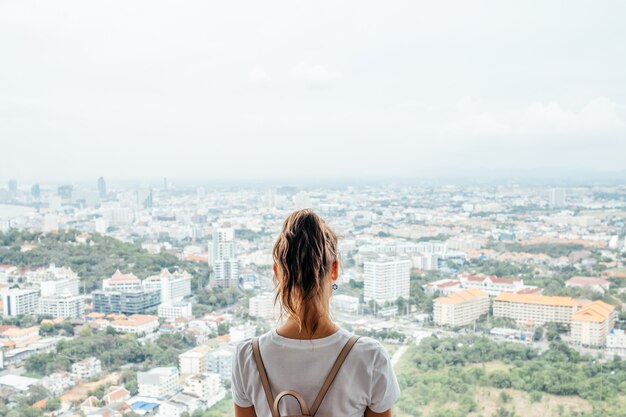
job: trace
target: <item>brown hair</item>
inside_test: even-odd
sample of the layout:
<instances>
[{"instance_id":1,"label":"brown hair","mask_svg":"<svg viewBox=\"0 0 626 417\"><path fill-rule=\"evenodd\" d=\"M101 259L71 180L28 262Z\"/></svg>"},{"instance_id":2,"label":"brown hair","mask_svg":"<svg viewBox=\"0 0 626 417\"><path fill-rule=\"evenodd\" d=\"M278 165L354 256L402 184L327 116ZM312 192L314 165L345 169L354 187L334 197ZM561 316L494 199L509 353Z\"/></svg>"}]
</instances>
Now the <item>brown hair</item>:
<instances>
[{"instance_id":1,"label":"brown hair","mask_svg":"<svg viewBox=\"0 0 626 417\"><path fill-rule=\"evenodd\" d=\"M331 273L334 261L338 263L337 236L316 213L308 209L292 212L284 221L282 230L273 248L273 257L277 268L274 279L278 289L275 301L281 300L282 308L282 313L296 320L300 327L314 333L318 326L321 316L328 314L328 305L327 300L323 295L328 289L320 283Z\"/></svg>"}]
</instances>

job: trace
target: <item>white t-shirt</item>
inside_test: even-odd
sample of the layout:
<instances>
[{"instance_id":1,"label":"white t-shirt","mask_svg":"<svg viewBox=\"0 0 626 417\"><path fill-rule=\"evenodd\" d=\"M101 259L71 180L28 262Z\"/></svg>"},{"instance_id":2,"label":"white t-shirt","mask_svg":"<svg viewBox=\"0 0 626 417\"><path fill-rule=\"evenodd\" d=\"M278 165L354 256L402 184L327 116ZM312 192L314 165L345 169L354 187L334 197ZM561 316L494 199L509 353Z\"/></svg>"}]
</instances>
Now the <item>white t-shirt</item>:
<instances>
[{"instance_id":1,"label":"white t-shirt","mask_svg":"<svg viewBox=\"0 0 626 417\"><path fill-rule=\"evenodd\" d=\"M388 355L380 343L368 337L361 337L352 348L320 406L315 417L362 417L367 406L374 412L382 412L390 409L401 393ZM328 337L312 340L300 340L281 337L274 329L259 338L260 351L269 379L273 394L289 389L299 392L304 398L310 408L324 381L341 350L351 336L348 331L341 329ZM253 355L251 340L247 340L239 344L233 363L232 374L232 392L234 403L241 407L254 406L258 417L272 417ZM282 416L300 414L299 405L291 396L282 398L279 410Z\"/></svg>"}]
</instances>

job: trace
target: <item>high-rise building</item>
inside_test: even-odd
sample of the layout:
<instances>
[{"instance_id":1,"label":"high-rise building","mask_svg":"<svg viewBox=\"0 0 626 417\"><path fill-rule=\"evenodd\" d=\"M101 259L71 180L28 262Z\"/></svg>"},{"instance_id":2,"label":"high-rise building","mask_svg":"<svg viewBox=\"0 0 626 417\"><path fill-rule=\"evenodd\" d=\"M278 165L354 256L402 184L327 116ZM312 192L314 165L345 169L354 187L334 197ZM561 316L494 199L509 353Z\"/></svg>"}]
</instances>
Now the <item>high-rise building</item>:
<instances>
[{"instance_id":1,"label":"high-rise building","mask_svg":"<svg viewBox=\"0 0 626 417\"><path fill-rule=\"evenodd\" d=\"M377 303L394 302L400 297L408 299L410 292L410 277L411 261L403 259L387 257L381 257L380 259L364 261L364 297L365 301L373 300Z\"/></svg>"},{"instance_id":2,"label":"high-rise building","mask_svg":"<svg viewBox=\"0 0 626 417\"><path fill-rule=\"evenodd\" d=\"M99 177L97 183L98 191L100 198L105 198L107 195L106 182L104 178L103 177Z\"/></svg>"},{"instance_id":3,"label":"high-rise building","mask_svg":"<svg viewBox=\"0 0 626 417\"><path fill-rule=\"evenodd\" d=\"M549 208L554 209L563 208L566 203L566 194L565 189L561 188L551 188L549 196Z\"/></svg>"},{"instance_id":4,"label":"high-rise building","mask_svg":"<svg viewBox=\"0 0 626 417\"><path fill-rule=\"evenodd\" d=\"M73 192L73 186L71 185L62 185L57 187L57 193L60 198L67 200L71 200Z\"/></svg>"},{"instance_id":5,"label":"high-rise building","mask_svg":"<svg viewBox=\"0 0 626 417\"><path fill-rule=\"evenodd\" d=\"M239 267L236 255L235 232L233 227L229 223L225 223L219 226L214 225L213 231L212 252L210 258L214 271L216 285L220 287L230 288L234 288L238 286L238 281Z\"/></svg>"},{"instance_id":6,"label":"high-rise building","mask_svg":"<svg viewBox=\"0 0 626 417\"><path fill-rule=\"evenodd\" d=\"M31 188L31 194L34 199L39 200L41 196L40 184L33 184Z\"/></svg>"},{"instance_id":7,"label":"high-rise building","mask_svg":"<svg viewBox=\"0 0 626 417\"><path fill-rule=\"evenodd\" d=\"M222 260L228 260L236 258L235 231L230 223L224 223L220 226L214 225L213 230L213 238L212 242L213 246L213 261Z\"/></svg>"},{"instance_id":8,"label":"high-rise building","mask_svg":"<svg viewBox=\"0 0 626 417\"><path fill-rule=\"evenodd\" d=\"M239 281L239 267L237 258L230 260L219 260L214 262L213 271L215 275L215 282L218 287L225 288L237 288Z\"/></svg>"},{"instance_id":9,"label":"high-rise building","mask_svg":"<svg viewBox=\"0 0 626 417\"><path fill-rule=\"evenodd\" d=\"M31 314L37 311L39 294L38 290L20 289L14 288L16 289L6 289L2 291L3 311L3 316L17 316L25 314Z\"/></svg>"},{"instance_id":10,"label":"high-rise building","mask_svg":"<svg viewBox=\"0 0 626 417\"><path fill-rule=\"evenodd\" d=\"M16 195L18 190L17 183L18 182L14 179L10 179L8 182L8 189L9 193L12 197Z\"/></svg>"},{"instance_id":11,"label":"high-rise building","mask_svg":"<svg viewBox=\"0 0 626 417\"><path fill-rule=\"evenodd\" d=\"M153 206L153 193L151 188L149 189L141 189L136 191L136 203L138 208L143 209L151 209Z\"/></svg>"}]
</instances>

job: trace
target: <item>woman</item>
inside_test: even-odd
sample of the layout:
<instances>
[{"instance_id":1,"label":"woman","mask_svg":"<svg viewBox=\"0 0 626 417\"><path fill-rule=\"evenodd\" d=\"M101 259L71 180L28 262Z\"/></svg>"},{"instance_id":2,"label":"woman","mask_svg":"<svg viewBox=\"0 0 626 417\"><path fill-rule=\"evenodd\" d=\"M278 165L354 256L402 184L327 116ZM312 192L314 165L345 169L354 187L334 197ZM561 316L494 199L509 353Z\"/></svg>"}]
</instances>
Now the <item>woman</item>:
<instances>
[{"instance_id":1,"label":"woman","mask_svg":"<svg viewBox=\"0 0 626 417\"><path fill-rule=\"evenodd\" d=\"M286 390L297 391L308 406L314 404L319 392L336 360L352 335L335 324L330 317L329 304L333 290L337 288L338 266L337 236L312 210L299 210L288 216L273 250L275 282L284 320L282 325L257 339L258 355L256 359L251 339L239 344L233 363L232 390L236 417L272 417L307 414L301 411L299 403L291 397L284 397L275 411L269 406L274 402L269 397ZM318 406L316 417L390 417L392 404L399 398L400 390L389 358L381 344L367 337L361 337L352 347ZM261 368L265 368L270 383L263 384Z\"/></svg>"}]
</instances>

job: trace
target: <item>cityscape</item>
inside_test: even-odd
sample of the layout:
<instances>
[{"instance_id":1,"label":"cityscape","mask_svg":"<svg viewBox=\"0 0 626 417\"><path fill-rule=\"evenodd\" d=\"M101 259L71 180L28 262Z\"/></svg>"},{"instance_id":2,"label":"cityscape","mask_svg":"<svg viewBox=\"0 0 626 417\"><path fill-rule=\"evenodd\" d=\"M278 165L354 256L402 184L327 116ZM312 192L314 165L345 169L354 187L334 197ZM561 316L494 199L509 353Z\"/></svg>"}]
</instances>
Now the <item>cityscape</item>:
<instances>
[{"instance_id":1,"label":"cityscape","mask_svg":"<svg viewBox=\"0 0 626 417\"><path fill-rule=\"evenodd\" d=\"M0 187L0 416L170 417L217 417L233 415L230 388L232 358L238 343L274 328L281 318L275 299L271 250L286 214L305 207L315 210L339 234L340 277L331 301L333 320L354 333L374 338L384 345L395 368L402 393L392 412L399 417L623 416L626 405L626 188L621 182L562 183L406 181L325 185L226 185L185 183L167 179L141 183L120 183L101 177L88 181L57 183L27 183L13 178Z\"/></svg>"}]
</instances>

